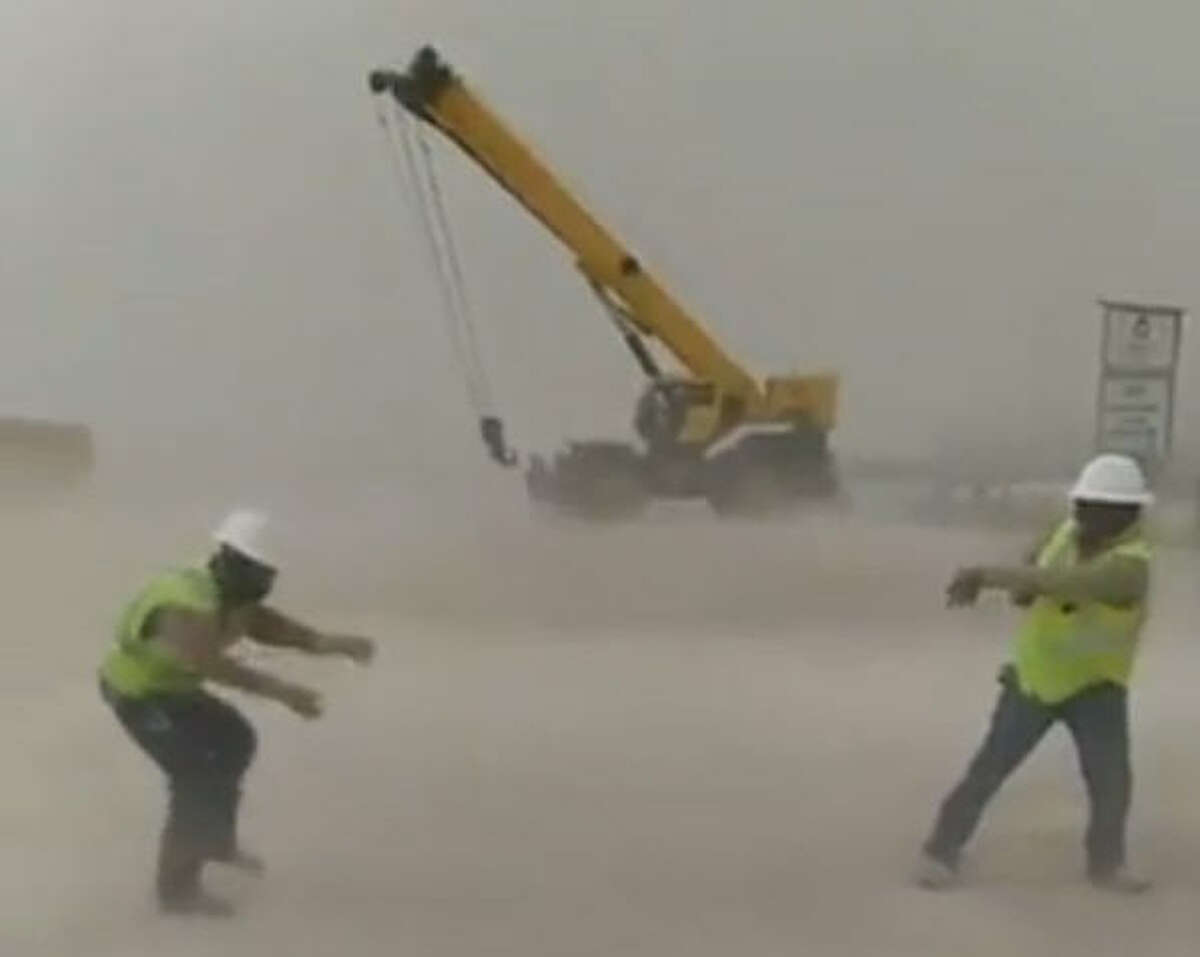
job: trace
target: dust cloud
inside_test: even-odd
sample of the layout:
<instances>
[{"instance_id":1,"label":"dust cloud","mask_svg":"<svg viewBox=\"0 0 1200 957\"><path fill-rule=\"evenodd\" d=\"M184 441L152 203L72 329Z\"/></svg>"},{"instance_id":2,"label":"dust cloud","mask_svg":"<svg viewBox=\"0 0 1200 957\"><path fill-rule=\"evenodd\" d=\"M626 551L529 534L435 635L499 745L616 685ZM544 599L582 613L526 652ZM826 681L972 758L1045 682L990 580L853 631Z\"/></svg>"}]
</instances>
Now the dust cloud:
<instances>
[{"instance_id":1,"label":"dust cloud","mask_svg":"<svg viewBox=\"0 0 1200 957\"><path fill-rule=\"evenodd\" d=\"M0 683L6 780L0 794L0 943L5 954L448 954L1106 954L1191 954L1200 858L1192 683L1190 503L1166 502L1152 622L1135 696L1133 856L1160 884L1145 900L1111 901L1080 881L1083 799L1067 740L1057 733L996 801L975 846L965 889L930 897L908 886L909 867L934 810L982 734L1013 614L995 602L965 615L944 611L940 588L956 564L1016 554L1059 493L991 524L928 521L917 492L862 478L856 463L901 462L929 473L966 460L1051 484L1086 453L1091 438L1100 295L1195 303L1196 168L1194 6L1058 3L745 3L605 3L217 3L176 10L138 0L88 5L42 0L0 10L5 138L0 413L88 422L96 432L97 467L85 488L3 500L7 629ZM639 524L598 529L534 514L519 479L484 462L416 229L396 194L364 84L366 71L433 41L738 355L763 372L830 368L843 374L844 406L836 437L852 503L775 524L716 523L700 508L662 508ZM241 910L229 924L173 922L154 916L147 887L163 797L159 780L100 705L93 675L122 599L160 564L201 555L211 521L235 501L271 507L287 535L280 603L317 624L374 634L383 650L370 671L256 652L259 663L320 685L329 714L309 726L266 704L244 701L263 739L246 798L244 833L271 868L262 884L212 874ZM625 436L638 378L560 250L448 149L438 158L500 407L521 450L550 450L567 437ZM1188 423L1200 399L1188 382L1198 343L1185 332L1177 460L1184 475L1200 460Z\"/></svg>"}]
</instances>

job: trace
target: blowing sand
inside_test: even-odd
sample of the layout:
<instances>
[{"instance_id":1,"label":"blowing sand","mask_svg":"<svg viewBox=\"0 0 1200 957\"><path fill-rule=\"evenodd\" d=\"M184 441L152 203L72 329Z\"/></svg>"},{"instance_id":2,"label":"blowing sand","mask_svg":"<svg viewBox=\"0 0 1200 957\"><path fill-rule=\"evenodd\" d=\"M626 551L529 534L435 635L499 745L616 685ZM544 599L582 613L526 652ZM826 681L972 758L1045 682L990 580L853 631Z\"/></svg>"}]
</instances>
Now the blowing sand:
<instances>
[{"instance_id":1,"label":"blowing sand","mask_svg":"<svg viewBox=\"0 0 1200 957\"><path fill-rule=\"evenodd\" d=\"M1019 536L915 528L816 515L782 527L720 526L679 514L633 529L591 530L462 508L392 516L377 503L336 512L296 502L295 562L284 580L280 602L318 623L370 632L383 646L372 670L258 653L269 666L317 681L327 694L327 717L309 725L269 704L243 702L261 730L261 754L248 782L243 834L270 864L261 884L215 871L209 883L241 905L232 922L162 920L149 904L149 870L164 799L156 771L124 739L95 694L93 671L118 603L150 568L200 546L210 505L145 511L82 504L6 515L6 637L0 701L6 774L0 784L0 953L15 957L181 955L722 955L1195 955L1200 934L1200 787L1193 553L1161 553L1154 610L1135 698L1133 861L1159 882L1151 895L1134 901L1101 895L1081 882L1082 794L1067 736L1057 730L997 799L973 848L965 887L942 896L910 888L907 873L936 806L980 738L996 689L993 677L1014 617L996 601L965 614L942 609L940 588L956 562L1017 551Z\"/></svg>"}]
</instances>

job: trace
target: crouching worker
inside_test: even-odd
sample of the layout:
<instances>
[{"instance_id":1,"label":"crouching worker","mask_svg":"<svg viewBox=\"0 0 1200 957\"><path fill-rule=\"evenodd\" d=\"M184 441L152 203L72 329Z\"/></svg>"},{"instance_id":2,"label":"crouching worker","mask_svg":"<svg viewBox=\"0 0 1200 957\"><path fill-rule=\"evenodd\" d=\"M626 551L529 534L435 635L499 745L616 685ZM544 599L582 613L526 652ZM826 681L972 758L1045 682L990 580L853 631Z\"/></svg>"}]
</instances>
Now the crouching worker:
<instances>
[{"instance_id":1,"label":"crouching worker","mask_svg":"<svg viewBox=\"0 0 1200 957\"><path fill-rule=\"evenodd\" d=\"M932 889L955 883L961 850L971 836L989 799L1057 721L1065 723L1073 738L1090 803L1085 843L1088 878L1099 887L1126 893L1146 891L1148 882L1130 873L1125 864L1125 829L1131 791L1127 690L1146 613L1150 552L1140 518L1152 500L1137 462L1121 455L1101 455L1086 465L1070 495L1074 511L1031 555L1029 565L1016 567L974 567L960 570L947 590L950 606L972 605L985 588L1003 591L1030 610L1015 639L1010 662L1001 673L1002 688L986 737L963 778L944 800L918 868L917 882Z\"/></svg>"},{"instance_id":2,"label":"crouching worker","mask_svg":"<svg viewBox=\"0 0 1200 957\"><path fill-rule=\"evenodd\" d=\"M295 649L317 655L344 655L362 664L371 661L373 642L356 636L325 635L293 620L264 604L276 578L275 561L266 544L266 518L259 512L244 510L232 512L215 533L216 548L206 565L168 572L150 582L126 607L117 627L116 642L99 669L102 695L129 736L165 773L169 790L169 808L157 858L156 891L160 907L168 913L229 914L229 904L204 892L199 881L204 863L212 860L255 872L262 863L238 844L236 824L242 779L254 756L257 738L251 724L230 704L205 690L207 681L272 699L305 718L318 718L323 708L318 693L239 663L227 653L242 636L264 645Z\"/></svg>"}]
</instances>

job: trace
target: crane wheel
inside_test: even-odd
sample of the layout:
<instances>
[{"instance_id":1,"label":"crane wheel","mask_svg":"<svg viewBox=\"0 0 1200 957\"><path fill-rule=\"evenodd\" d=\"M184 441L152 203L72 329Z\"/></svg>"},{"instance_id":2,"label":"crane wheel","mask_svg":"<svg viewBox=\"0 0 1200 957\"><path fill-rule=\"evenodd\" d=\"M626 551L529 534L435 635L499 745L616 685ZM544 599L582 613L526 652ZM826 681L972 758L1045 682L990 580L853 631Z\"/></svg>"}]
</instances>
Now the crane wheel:
<instances>
[{"instance_id":1,"label":"crane wheel","mask_svg":"<svg viewBox=\"0 0 1200 957\"><path fill-rule=\"evenodd\" d=\"M628 520L640 516L648 505L651 497L646 481L644 461L634 448L620 443L589 442L575 444L556 456L552 466L537 457L532 459L526 477L527 486L531 499L540 504L549 505L568 515L594 521L613 521Z\"/></svg>"},{"instance_id":2,"label":"crane wheel","mask_svg":"<svg viewBox=\"0 0 1200 957\"><path fill-rule=\"evenodd\" d=\"M761 519L782 517L802 506L814 502L833 503L840 497L840 490L833 459L818 433L747 433L737 445L715 456L711 462L706 497L713 511L722 516Z\"/></svg>"}]
</instances>

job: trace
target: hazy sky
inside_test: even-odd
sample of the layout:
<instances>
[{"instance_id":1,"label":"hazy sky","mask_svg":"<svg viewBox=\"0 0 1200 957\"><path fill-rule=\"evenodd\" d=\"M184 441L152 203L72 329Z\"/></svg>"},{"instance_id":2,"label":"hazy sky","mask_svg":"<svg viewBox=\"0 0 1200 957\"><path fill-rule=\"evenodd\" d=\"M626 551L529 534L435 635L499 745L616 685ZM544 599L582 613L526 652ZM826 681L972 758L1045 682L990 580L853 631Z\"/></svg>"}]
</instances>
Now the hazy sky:
<instances>
[{"instance_id":1,"label":"hazy sky","mask_svg":"<svg viewBox=\"0 0 1200 957\"><path fill-rule=\"evenodd\" d=\"M4 230L0 269L5 297L0 384L2 411L87 419L122 449L165 431L244 456L253 438L301 463L340 451L433 468L476 459L472 424L443 330L433 277L391 180L363 78L368 69L433 41L738 355L760 371L831 367L844 375L843 447L924 452L950 436L992 441L1086 442L1092 422L1100 294L1199 305L1200 115L1196 112L1198 7L1188 2L920 2L655 0L460 2L218 2L179 6L141 0L11 0L0 8L0 95L10 134L0 144ZM439 154L498 396L519 444L549 448L562 436L625 432L639 379L558 248L450 150ZM1195 329L1185 347L1181 444L1200 406Z\"/></svg>"}]
</instances>

